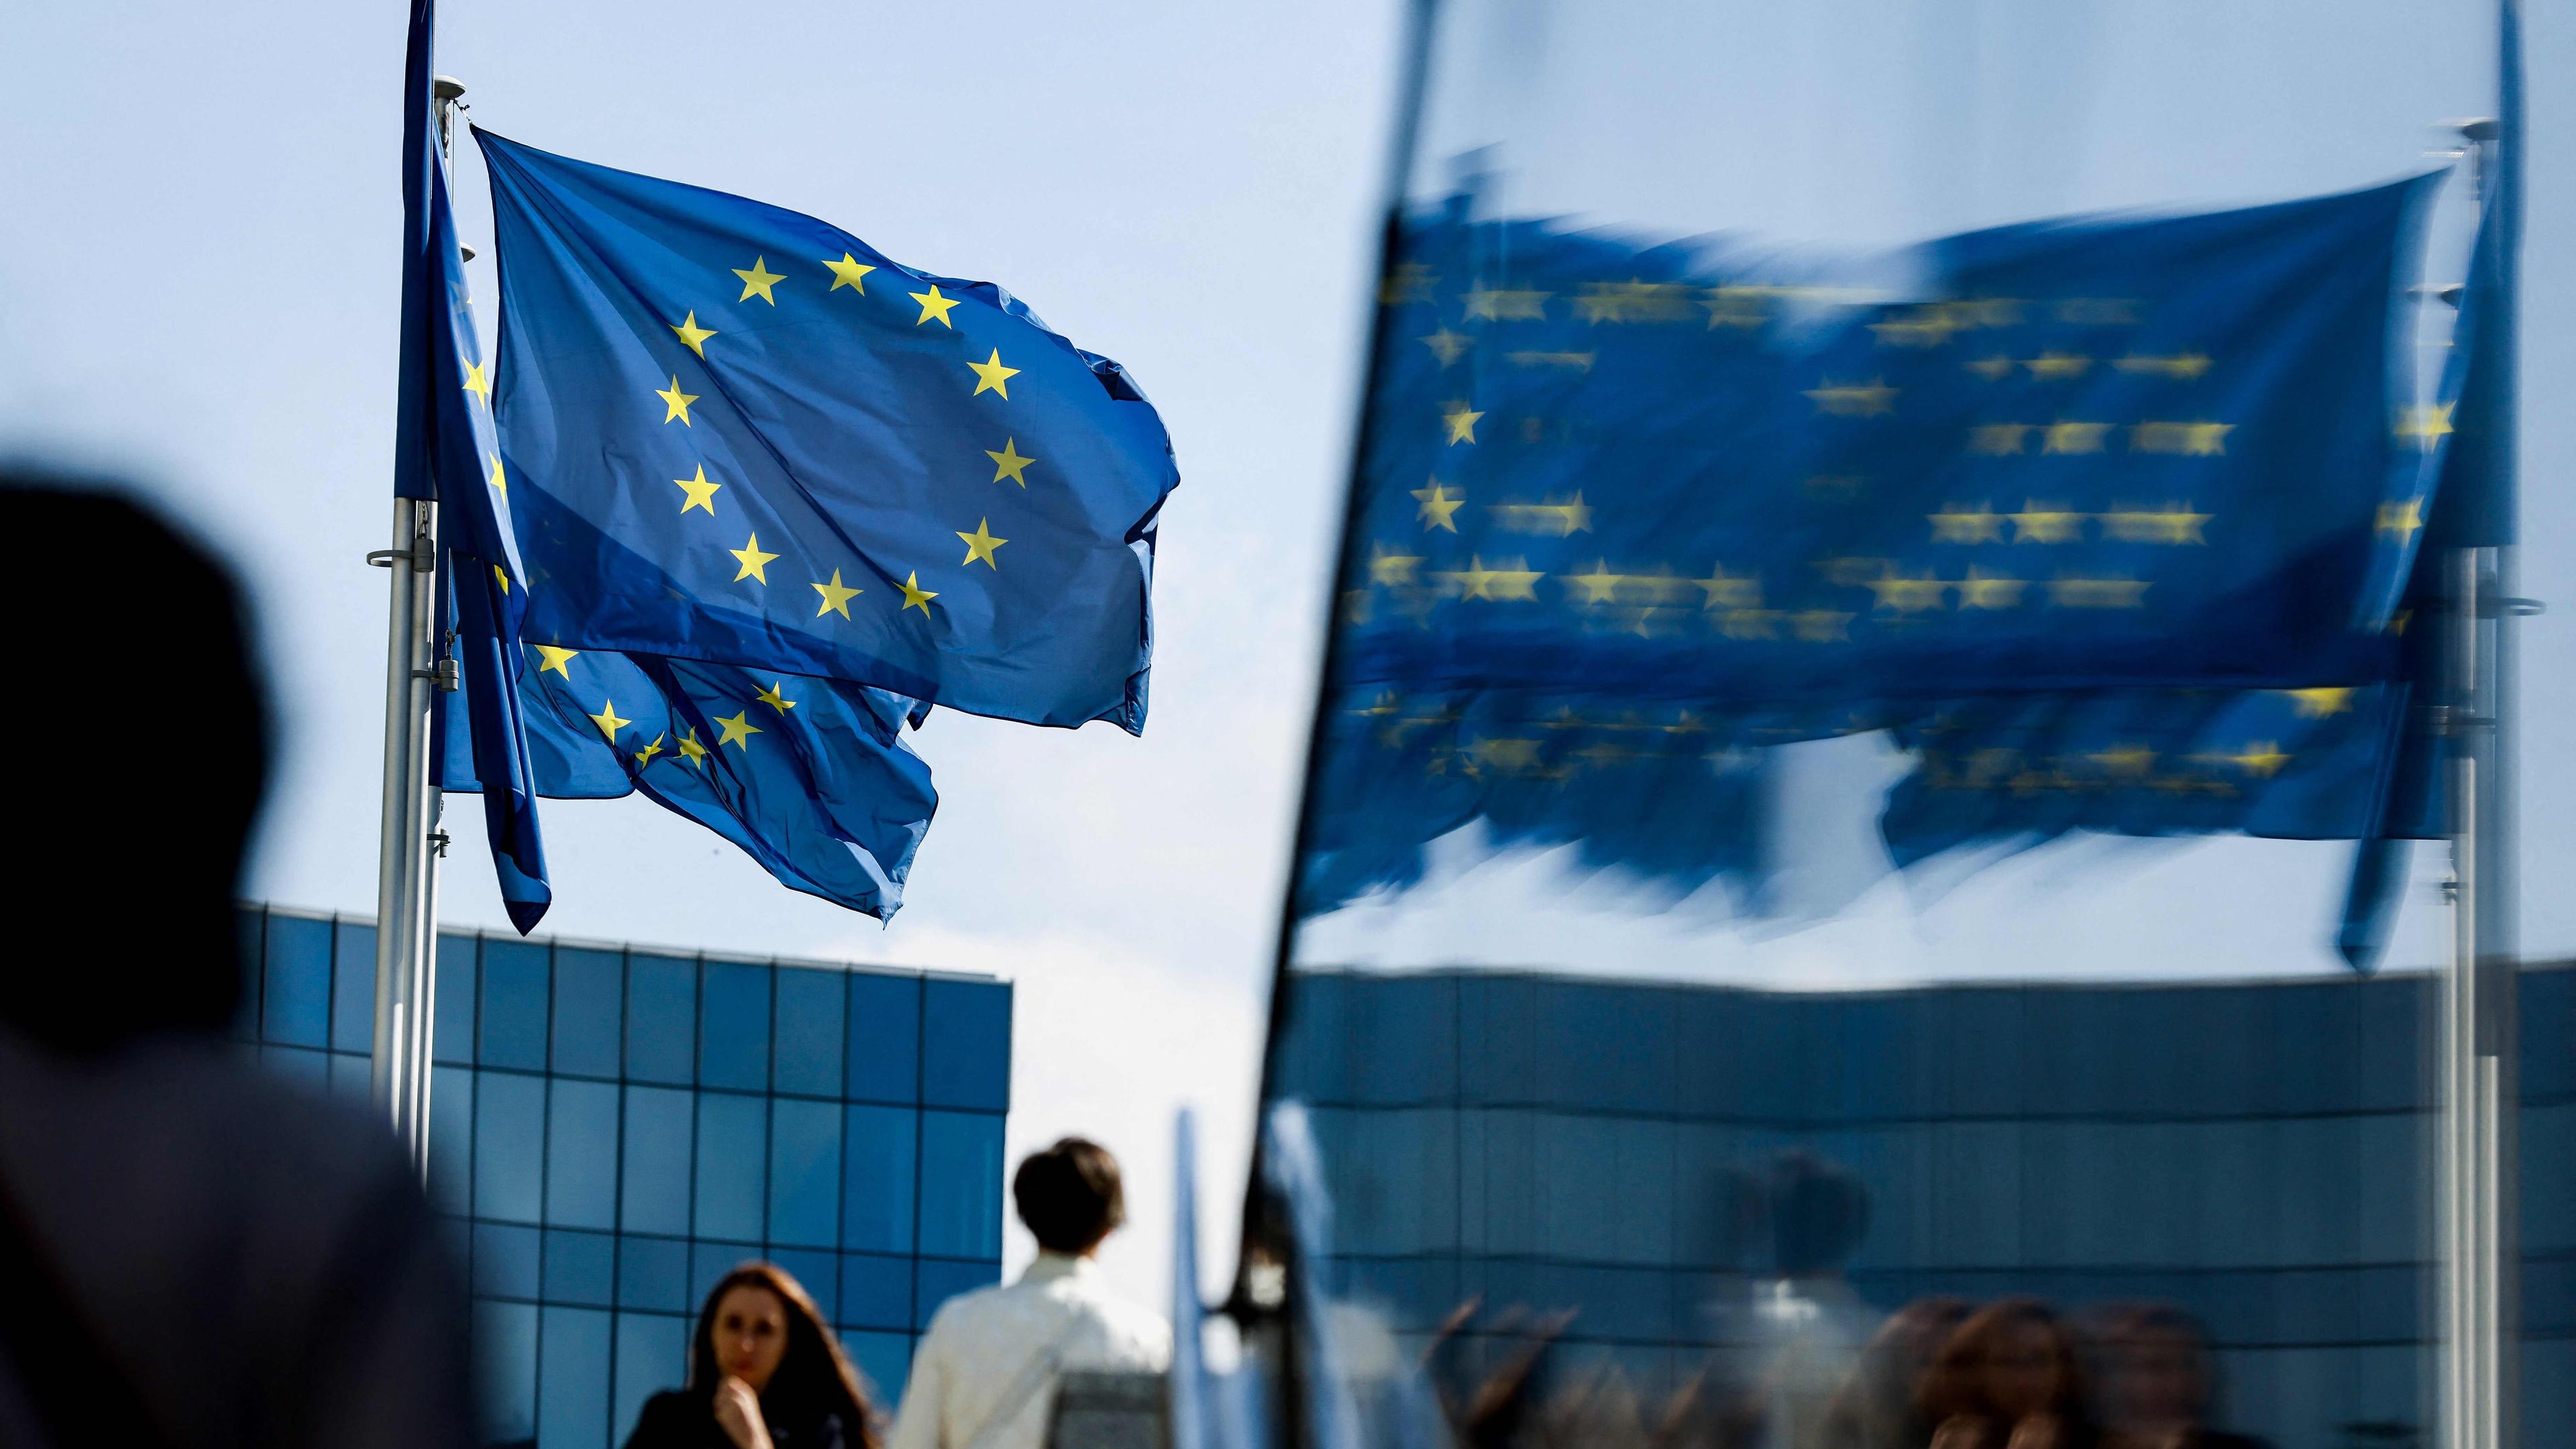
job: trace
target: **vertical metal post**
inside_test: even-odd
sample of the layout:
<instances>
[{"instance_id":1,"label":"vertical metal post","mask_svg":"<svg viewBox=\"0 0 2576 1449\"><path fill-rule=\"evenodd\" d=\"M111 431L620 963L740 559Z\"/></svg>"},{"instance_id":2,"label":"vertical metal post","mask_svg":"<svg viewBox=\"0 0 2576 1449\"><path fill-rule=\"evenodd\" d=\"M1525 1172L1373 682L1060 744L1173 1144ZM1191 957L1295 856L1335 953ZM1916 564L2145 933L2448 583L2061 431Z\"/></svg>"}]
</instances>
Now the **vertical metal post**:
<instances>
[{"instance_id":1,"label":"vertical metal post","mask_svg":"<svg viewBox=\"0 0 2576 1449\"><path fill-rule=\"evenodd\" d=\"M2453 947L2442 1009L2440 1191L2443 1442L2447 1449L2497 1449L2492 1412L2495 1403L2492 1196L2495 1169L2490 1114L2492 1074L2477 1042L2482 1018L2479 929L2486 907L2481 757L2489 743L2490 721L2479 713L2488 673L2482 666L2481 550L2460 547L2444 560L2447 601L2444 642L2449 750L2445 778L2454 873Z\"/></svg>"},{"instance_id":2,"label":"vertical metal post","mask_svg":"<svg viewBox=\"0 0 2576 1449\"><path fill-rule=\"evenodd\" d=\"M399 1133L405 1125L405 1071L409 1019L405 1009L411 978L422 839L422 787L425 780L428 694L425 619L433 612L435 555L434 505L406 497L394 500L394 546L383 555L391 572L381 813L371 1103Z\"/></svg>"}]
</instances>

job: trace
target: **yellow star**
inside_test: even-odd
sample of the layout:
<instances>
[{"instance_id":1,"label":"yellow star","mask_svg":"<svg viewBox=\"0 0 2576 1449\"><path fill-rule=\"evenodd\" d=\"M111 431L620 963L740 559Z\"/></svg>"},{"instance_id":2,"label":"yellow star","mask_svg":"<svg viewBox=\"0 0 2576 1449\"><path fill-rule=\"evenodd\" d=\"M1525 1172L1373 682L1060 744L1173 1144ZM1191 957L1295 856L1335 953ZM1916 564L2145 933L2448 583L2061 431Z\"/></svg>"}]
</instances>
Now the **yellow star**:
<instances>
[{"instance_id":1,"label":"yellow star","mask_svg":"<svg viewBox=\"0 0 2576 1449\"><path fill-rule=\"evenodd\" d=\"M693 728L686 731L677 743L677 747L683 758L693 765L703 768L703 759L707 752L706 747L696 739Z\"/></svg>"},{"instance_id":2,"label":"yellow star","mask_svg":"<svg viewBox=\"0 0 2576 1449\"><path fill-rule=\"evenodd\" d=\"M1008 396L1006 383L1010 377L1018 375L1021 370L1000 364L998 349L993 349L986 364L969 362L968 366L977 374L978 383L972 395L978 395L988 390L994 391L1007 401Z\"/></svg>"},{"instance_id":3,"label":"yellow star","mask_svg":"<svg viewBox=\"0 0 2576 1449\"><path fill-rule=\"evenodd\" d=\"M2086 356L2051 351L2022 363L2035 378L2051 380L2080 378L2091 367L2092 359Z\"/></svg>"},{"instance_id":4,"label":"yellow star","mask_svg":"<svg viewBox=\"0 0 2576 1449\"><path fill-rule=\"evenodd\" d=\"M926 618L929 614L928 601L938 596L936 592L919 588L916 571L910 573L902 586L905 594L903 608L920 608Z\"/></svg>"},{"instance_id":5,"label":"yellow star","mask_svg":"<svg viewBox=\"0 0 2576 1449\"><path fill-rule=\"evenodd\" d=\"M1941 608L1949 585L1934 577L1905 577L1890 573L1880 578L1866 581L1866 585L1874 594L1878 608L1904 614Z\"/></svg>"},{"instance_id":6,"label":"yellow star","mask_svg":"<svg viewBox=\"0 0 2576 1449\"><path fill-rule=\"evenodd\" d=\"M1945 505L1945 510L1926 516L1933 526L1932 542L1970 544L2003 542L2002 527L2006 516L1994 513L1989 505L1981 504L1972 511L1953 505Z\"/></svg>"},{"instance_id":7,"label":"yellow star","mask_svg":"<svg viewBox=\"0 0 2576 1449\"><path fill-rule=\"evenodd\" d=\"M498 454L492 454L491 459L491 473L488 481L490 486L506 499L507 493L507 482L502 461Z\"/></svg>"},{"instance_id":8,"label":"yellow star","mask_svg":"<svg viewBox=\"0 0 2576 1449\"><path fill-rule=\"evenodd\" d=\"M932 284L927 292L909 293L910 297L921 305L921 313L916 322L916 327L935 319L941 322L943 326L954 330L948 314L958 303L959 299L944 297L936 284Z\"/></svg>"},{"instance_id":9,"label":"yellow star","mask_svg":"<svg viewBox=\"0 0 2576 1449\"><path fill-rule=\"evenodd\" d=\"M477 396L489 407L491 388L489 375L479 362L468 360L466 371L466 376L462 384L463 389Z\"/></svg>"},{"instance_id":10,"label":"yellow star","mask_svg":"<svg viewBox=\"0 0 2576 1449\"><path fill-rule=\"evenodd\" d=\"M1827 642L1846 641L1850 638L1848 627L1854 616L1850 612L1816 609L1787 615L1795 637L1804 642Z\"/></svg>"},{"instance_id":11,"label":"yellow star","mask_svg":"<svg viewBox=\"0 0 2576 1449\"><path fill-rule=\"evenodd\" d=\"M1444 325L1433 333L1417 339L1430 348L1444 370L1455 363L1472 344L1471 339L1448 329Z\"/></svg>"},{"instance_id":12,"label":"yellow star","mask_svg":"<svg viewBox=\"0 0 2576 1449\"><path fill-rule=\"evenodd\" d=\"M1454 498L1447 497L1443 486L1434 479L1426 489L1413 490L1411 495L1422 503L1417 515L1427 530L1435 528L1457 533L1452 515L1465 503L1464 494Z\"/></svg>"},{"instance_id":13,"label":"yellow star","mask_svg":"<svg viewBox=\"0 0 2576 1449\"><path fill-rule=\"evenodd\" d=\"M1025 489L1026 485L1024 470L1036 459L1015 454L1015 438L1006 438L1005 449L1000 451L985 450L988 457L995 462L997 470L991 481L1000 481L1007 477Z\"/></svg>"},{"instance_id":14,"label":"yellow star","mask_svg":"<svg viewBox=\"0 0 2576 1449\"><path fill-rule=\"evenodd\" d=\"M698 400L698 395L686 394L679 390L677 379L675 374L667 390L657 390L656 395L664 400L667 407L665 424L673 420L681 421L684 425L691 425L688 409L689 405Z\"/></svg>"},{"instance_id":15,"label":"yellow star","mask_svg":"<svg viewBox=\"0 0 2576 1449\"><path fill-rule=\"evenodd\" d=\"M2048 584L2052 604L2059 607L2117 609L2142 607L2144 595L2152 582L2110 578L2105 579L2062 577Z\"/></svg>"},{"instance_id":16,"label":"yellow star","mask_svg":"<svg viewBox=\"0 0 2576 1449\"><path fill-rule=\"evenodd\" d=\"M2046 426L2043 454L2085 454L2103 451L2105 438L2112 425L2108 423L2062 421Z\"/></svg>"},{"instance_id":17,"label":"yellow star","mask_svg":"<svg viewBox=\"0 0 2576 1449\"><path fill-rule=\"evenodd\" d=\"M1480 283L1462 295L1463 316L1469 318L1481 317L1491 320L1544 320L1544 302L1553 294L1536 290L1487 289Z\"/></svg>"},{"instance_id":18,"label":"yellow star","mask_svg":"<svg viewBox=\"0 0 2576 1449\"><path fill-rule=\"evenodd\" d=\"M2452 420L2455 404L2439 404L2427 406L2408 406L2397 432L2399 437L2414 440L2426 451L2433 449L2438 439L2454 431Z\"/></svg>"},{"instance_id":19,"label":"yellow star","mask_svg":"<svg viewBox=\"0 0 2576 1449\"><path fill-rule=\"evenodd\" d=\"M2157 752L2141 744L2115 744L2109 748L2087 757L2113 775L2142 776L2148 772L2157 756Z\"/></svg>"},{"instance_id":20,"label":"yellow star","mask_svg":"<svg viewBox=\"0 0 2576 1449\"><path fill-rule=\"evenodd\" d=\"M2271 778L2293 757L2281 751L2275 741L2259 741L2250 743L2238 754L2217 756L2218 760L2235 765L2247 774L2261 778Z\"/></svg>"},{"instance_id":21,"label":"yellow star","mask_svg":"<svg viewBox=\"0 0 2576 1449\"><path fill-rule=\"evenodd\" d=\"M774 307L775 301L772 289L777 282L785 279L784 274L768 274L765 269L765 257L756 257L754 269L731 269L744 283L744 288L737 302L746 301L756 295Z\"/></svg>"},{"instance_id":22,"label":"yellow star","mask_svg":"<svg viewBox=\"0 0 2576 1449\"><path fill-rule=\"evenodd\" d=\"M744 548L727 551L738 560L740 567L734 581L740 581L747 578L766 584L765 565L781 555L759 550L756 533L750 535Z\"/></svg>"},{"instance_id":23,"label":"yellow star","mask_svg":"<svg viewBox=\"0 0 2576 1449\"><path fill-rule=\"evenodd\" d=\"M1605 560L1599 560L1591 573L1564 576L1572 583L1582 588L1585 594L1581 602L1588 605L1614 602L1617 588L1624 580L1624 576L1610 571Z\"/></svg>"},{"instance_id":24,"label":"yellow star","mask_svg":"<svg viewBox=\"0 0 2576 1449\"><path fill-rule=\"evenodd\" d=\"M646 765L663 751L663 741L667 735L656 735L654 740L637 751L633 758L633 763L639 768Z\"/></svg>"},{"instance_id":25,"label":"yellow star","mask_svg":"<svg viewBox=\"0 0 2576 1449\"><path fill-rule=\"evenodd\" d=\"M1711 610L1748 611L1759 609L1762 593L1759 577L1755 575L1733 576L1727 575L1721 566L1713 565L1712 575L1706 579L1691 581L1705 593L1704 609Z\"/></svg>"},{"instance_id":26,"label":"yellow star","mask_svg":"<svg viewBox=\"0 0 2576 1449\"><path fill-rule=\"evenodd\" d=\"M860 587L843 587L840 570L834 569L830 583L815 582L810 585L823 596L815 617L837 611L844 619L849 619L848 600L864 592Z\"/></svg>"},{"instance_id":27,"label":"yellow star","mask_svg":"<svg viewBox=\"0 0 2576 1449\"><path fill-rule=\"evenodd\" d=\"M550 645L534 645L541 657L540 672L552 671L569 679L567 665L570 660L577 657L581 651Z\"/></svg>"},{"instance_id":28,"label":"yellow star","mask_svg":"<svg viewBox=\"0 0 2576 1449\"><path fill-rule=\"evenodd\" d=\"M1496 601L1521 600L1535 601L1534 585L1545 574L1515 566L1510 568L1486 568L1479 557L1471 556L1469 569L1461 571L1436 571L1434 576L1453 581L1461 599L1482 599Z\"/></svg>"},{"instance_id":29,"label":"yellow star","mask_svg":"<svg viewBox=\"0 0 2576 1449\"><path fill-rule=\"evenodd\" d=\"M713 518L712 497L724 485L707 480L703 465L699 465L693 479L676 479L672 480L687 496L680 512L698 509L708 512Z\"/></svg>"},{"instance_id":30,"label":"yellow star","mask_svg":"<svg viewBox=\"0 0 2576 1449\"><path fill-rule=\"evenodd\" d=\"M633 721L616 716L612 700L605 703L602 712L588 716L601 728L605 737L612 741L616 738L617 733Z\"/></svg>"},{"instance_id":31,"label":"yellow star","mask_svg":"<svg viewBox=\"0 0 2576 1449\"><path fill-rule=\"evenodd\" d=\"M702 328L695 323L694 311L690 310L683 324L672 325L671 329L679 336L680 340L703 359L703 340L718 334L712 329Z\"/></svg>"},{"instance_id":32,"label":"yellow star","mask_svg":"<svg viewBox=\"0 0 2576 1449\"><path fill-rule=\"evenodd\" d=\"M1957 586L1960 592L1960 608L1965 609L1996 609L2017 607L2027 586L2024 581L1971 566L1966 576Z\"/></svg>"},{"instance_id":33,"label":"yellow star","mask_svg":"<svg viewBox=\"0 0 2576 1449\"><path fill-rule=\"evenodd\" d=\"M2099 515L2104 536L2112 541L2159 544L2206 544L2203 527L2213 516L2193 512L2188 502L2179 505L2169 504L2162 510L2116 508Z\"/></svg>"},{"instance_id":34,"label":"yellow star","mask_svg":"<svg viewBox=\"0 0 2576 1449\"><path fill-rule=\"evenodd\" d=\"M1813 401L1819 413L1846 416L1870 416L1892 412L1892 401L1898 390L1884 384L1883 379L1872 379L1868 384L1836 384L1828 381L1803 393Z\"/></svg>"},{"instance_id":35,"label":"yellow star","mask_svg":"<svg viewBox=\"0 0 2576 1449\"><path fill-rule=\"evenodd\" d=\"M2185 381L2196 379L2211 367L2211 358L2197 353L2167 356L2129 355L2115 360L2114 366L2124 373L2157 374Z\"/></svg>"},{"instance_id":36,"label":"yellow star","mask_svg":"<svg viewBox=\"0 0 2576 1449\"><path fill-rule=\"evenodd\" d=\"M2035 425L2015 423L1990 423L1972 426L1969 447L1970 452L1990 456L2018 455L2024 451L2024 440Z\"/></svg>"},{"instance_id":37,"label":"yellow star","mask_svg":"<svg viewBox=\"0 0 2576 1449\"><path fill-rule=\"evenodd\" d=\"M1418 566L1425 560L1420 556L1408 555L1397 552L1382 544L1374 546L1369 564L1371 583L1384 587L1410 586L1416 584Z\"/></svg>"},{"instance_id":38,"label":"yellow star","mask_svg":"<svg viewBox=\"0 0 2576 1449\"><path fill-rule=\"evenodd\" d=\"M1972 372L1990 381L2000 381L2011 374L2015 363L2007 356L1997 356L1968 362L1964 365Z\"/></svg>"},{"instance_id":39,"label":"yellow star","mask_svg":"<svg viewBox=\"0 0 2576 1449\"><path fill-rule=\"evenodd\" d=\"M2350 708L2355 689L2347 687L2321 687L2285 691L2292 698L2297 717L2307 719L2320 719L2344 712Z\"/></svg>"},{"instance_id":40,"label":"yellow star","mask_svg":"<svg viewBox=\"0 0 2576 1449\"><path fill-rule=\"evenodd\" d=\"M955 534L968 545L968 552L962 563L970 563L980 559L988 564L988 568L997 570L998 566L993 552L1009 540L990 536L988 529L989 519L979 520L978 530L971 534L960 531Z\"/></svg>"},{"instance_id":41,"label":"yellow star","mask_svg":"<svg viewBox=\"0 0 2576 1449\"><path fill-rule=\"evenodd\" d=\"M719 749L728 742L747 752L749 735L763 732L759 727L749 725L747 719L748 710L746 709L731 718L717 717L715 721L720 727Z\"/></svg>"},{"instance_id":42,"label":"yellow star","mask_svg":"<svg viewBox=\"0 0 2576 1449\"><path fill-rule=\"evenodd\" d=\"M2415 532L2423 527L2420 503L2413 501L2400 503L2382 503L2378 508L2376 518L2376 531L2394 536L2401 545L2410 540Z\"/></svg>"},{"instance_id":43,"label":"yellow star","mask_svg":"<svg viewBox=\"0 0 2576 1449\"><path fill-rule=\"evenodd\" d=\"M782 714L786 711L795 707L797 701L786 699L783 695L783 679L774 681L768 689L756 692L757 701L771 706Z\"/></svg>"},{"instance_id":44,"label":"yellow star","mask_svg":"<svg viewBox=\"0 0 2576 1449\"><path fill-rule=\"evenodd\" d=\"M835 280L827 291L849 286L864 296L863 276L876 269L873 265L859 263L846 251L842 259L835 261L825 259L821 262L834 274Z\"/></svg>"},{"instance_id":45,"label":"yellow star","mask_svg":"<svg viewBox=\"0 0 2576 1449\"><path fill-rule=\"evenodd\" d=\"M1470 409L1464 400L1450 403L1441 416L1448 430L1447 444L1475 443L1474 427L1484 414Z\"/></svg>"},{"instance_id":46,"label":"yellow star","mask_svg":"<svg viewBox=\"0 0 2576 1449\"><path fill-rule=\"evenodd\" d=\"M2052 544L2078 542L2085 514L2066 510L2062 505L2026 502L2024 511L2004 516L2015 525L2014 541Z\"/></svg>"},{"instance_id":47,"label":"yellow star","mask_svg":"<svg viewBox=\"0 0 2576 1449\"><path fill-rule=\"evenodd\" d=\"M509 577L499 565L495 564L492 569L504 597L511 592L511 582Z\"/></svg>"}]
</instances>

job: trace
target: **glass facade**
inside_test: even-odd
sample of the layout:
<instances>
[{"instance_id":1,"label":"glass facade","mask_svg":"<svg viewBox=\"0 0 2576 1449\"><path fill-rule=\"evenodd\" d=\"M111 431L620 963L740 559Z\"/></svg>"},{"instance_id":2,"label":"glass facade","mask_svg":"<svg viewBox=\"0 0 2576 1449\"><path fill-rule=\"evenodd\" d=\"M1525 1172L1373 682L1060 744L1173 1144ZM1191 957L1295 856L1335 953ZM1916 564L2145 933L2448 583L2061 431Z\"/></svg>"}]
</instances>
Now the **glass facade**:
<instances>
[{"instance_id":1,"label":"glass facade","mask_svg":"<svg viewBox=\"0 0 2576 1449\"><path fill-rule=\"evenodd\" d=\"M645 1396L682 1382L693 1311L708 1285L744 1258L776 1260L808 1287L888 1409L902 1389L916 1336L945 1297L998 1281L1012 994L1005 982L494 936L441 934L438 950L430 1192L466 1272L489 1443L596 1449L621 1442ZM248 905L239 915L253 982L238 1033L271 1069L364 1104L371 1070L373 924Z\"/></svg>"},{"instance_id":2,"label":"glass facade","mask_svg":"<svg viewBox=\"0 0 2576 1449\"><path fill-rule=\"evenodd\" d=\"M2175 1304L2207 1328L2217 1361L2218 1425L2300 1449L2425 1442L2434 1312L2431 1056L2437 985L2419 974L2261 984L1964 986L1863 994L1789 993L1466 970L1400 975L1304 970L1294 973L1274 1092L1305 1103L1333 1204L1331 1291L1383 1314L1399 1337L1426 1347L1446 1319L1464 1330L1442 1353L1502 1360L1526 1337L1531 1315L1567 1314L1553 1352L1574 1383L1613 1371L1649 1405L1680 1400L1730 1355L1756 1348L1791 1255L1812 1275L1797 1297L1857 1322L1855 1341L1907 1303L2034 1294L2086 1324L2122 1305ZM2526 1444L2565 1444L2576 1429L2576 1064L2576 968L2523 972L2518 1285Z\"/></svg>"}]
</instances>

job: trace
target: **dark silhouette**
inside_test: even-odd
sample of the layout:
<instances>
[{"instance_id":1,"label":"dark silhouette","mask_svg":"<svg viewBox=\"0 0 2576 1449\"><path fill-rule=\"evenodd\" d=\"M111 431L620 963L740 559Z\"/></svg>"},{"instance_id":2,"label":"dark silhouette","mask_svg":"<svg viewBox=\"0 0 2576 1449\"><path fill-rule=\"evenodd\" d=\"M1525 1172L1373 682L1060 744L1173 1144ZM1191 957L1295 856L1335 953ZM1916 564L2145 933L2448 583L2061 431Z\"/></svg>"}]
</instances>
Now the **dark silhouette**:
<instances>
[{"instance_id":1,"label":"dark silhouette","mask_svg":"<svg viewBox=\"0 0 2576 1449\"><path fill-rule=\"evenodd\" d=\"M1922 1404L1926 1419L1935 1426L1930 1449L2093 1449L2097 1438L2087 1412L2083 1378L2070 1332L2053 1312L2033 1298L2007 1298L1978 1310L1961 1323L1940 1350L1925 1381Z\"/></svg>"},{"instance_id":2,"label":"dark silhouette","mask_svg":"<svg viewBox=\"0 0 2576 1449\"><path fill-rule=\"evenodd\" d=\"M461 1285L436 1243L417 1183L382 1125L272 1079L220 1035L239 1007L243 968L231 908L270 763L268 716L243 595L216 557L144 508L88 480L0 469L1 613L11 627L4 705L34 751L13 778L11 867L3 876L14 947L0 973L0 1335L0 1444L197 1446L461 1446L471 1441Z\"/></svg>"},{"instance_id":3,"label":"dark silhouette","mask_svg":"<svg viewBox=\"0 0 2576 1449\"><path fill-rule=\"evenodd\" d=\"M1820 1436L1825 1449L1926 1449L1935 1428L1922 1409L1922 1392L1937 1355L1972 1310L1967 1299L1934 1297L1914 1301L1889 1318L1863 1349L1853 1371L1827 1410Z\"/></svg>"},{"instance_id":4,"label":"dark silhouette","mask_svg":"<svg viewBox=\"0 0 2576 1449\"><path fill-rule=\"evenodd\" d=\"M656 1394L645 1402L627 1449L877 1449L875 1418L852 1368L809 1294L791 1275L771 1263L751 1261L729 1272L709 1293L696 1323L686 1388Z\"/></svg>"},{"instance_id":5,"label":"dark silhouette","mask_svg":"<svg viewBox=\"0 0 2576 1449\"><path fill-rule=\"evenodd\" d=\"M2102 1336L2101 1399L2105 1449L2262 1449L2263 1440L2208 1427L2216 1386L2207 1337L2199 1322L2181 1309L2167 1305L2139 1305L2114 1314Z\"/></svg>"}]
</instances>

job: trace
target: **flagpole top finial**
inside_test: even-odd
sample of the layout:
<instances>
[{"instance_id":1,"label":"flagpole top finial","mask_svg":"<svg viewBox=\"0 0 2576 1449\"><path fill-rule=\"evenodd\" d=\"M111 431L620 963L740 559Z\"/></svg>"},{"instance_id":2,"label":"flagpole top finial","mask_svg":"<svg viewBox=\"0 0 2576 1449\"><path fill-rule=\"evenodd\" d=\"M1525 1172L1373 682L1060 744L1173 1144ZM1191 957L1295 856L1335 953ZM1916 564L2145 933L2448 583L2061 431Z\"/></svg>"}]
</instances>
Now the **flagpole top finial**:
<instances>
[{"instance_id":1,"label":"flagpole top finial","mask_svg":"<svg viewBox=\"0 0 2576 1449\"><path fill-rule=\"evenodd\" d=\"M435 100L442 103L453 102L466 93L465 84L451 76L439 75L432 78L432 93Z\"/></svg>"},{"instance_id":2,"label":"flagpole top finial","mask_svg":"<svg viewBox=\"0 0 2576 1449\"><path fill-rule=\"evenodd\" d=\"M2501 121L2496 117L2474 117L2462 119L2449 123L2449 128L2454 129L2466 140L2473 143L2481 143L2496 140L2501 134Z\"/></svg>"}]
</instances>

